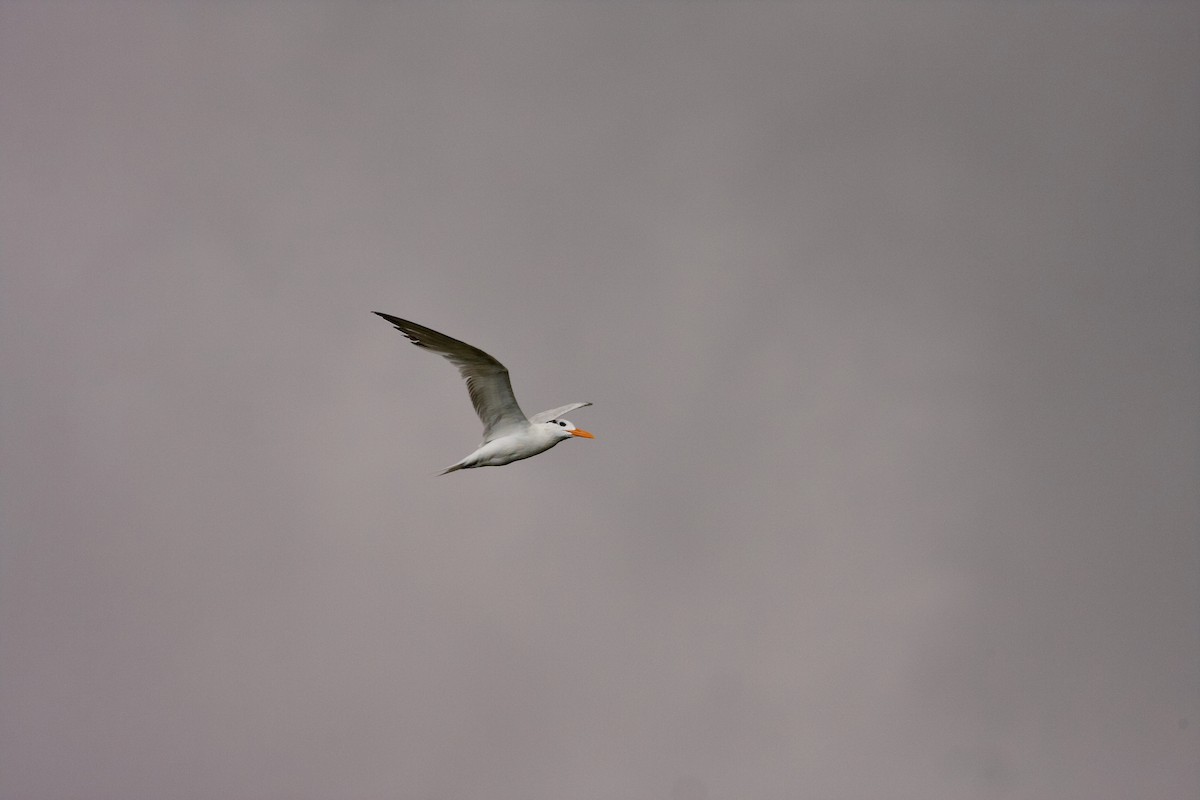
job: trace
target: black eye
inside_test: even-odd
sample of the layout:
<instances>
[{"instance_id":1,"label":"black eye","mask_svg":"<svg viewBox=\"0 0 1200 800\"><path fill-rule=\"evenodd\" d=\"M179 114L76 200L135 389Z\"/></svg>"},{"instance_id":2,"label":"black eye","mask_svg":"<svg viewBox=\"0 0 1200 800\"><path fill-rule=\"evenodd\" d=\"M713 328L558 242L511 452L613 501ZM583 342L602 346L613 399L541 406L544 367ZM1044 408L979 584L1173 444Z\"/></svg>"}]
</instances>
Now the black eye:
<instances>
[{"instance_id":1,"label":"black eye","mask_svg":"<svg viewBox=\"0 0 1200 800\"><path fill-rule=\"evenodd\" d=\"M566 427L566 423L561 421L557 423L562 427Z\"/></svg>"}]
</instances>

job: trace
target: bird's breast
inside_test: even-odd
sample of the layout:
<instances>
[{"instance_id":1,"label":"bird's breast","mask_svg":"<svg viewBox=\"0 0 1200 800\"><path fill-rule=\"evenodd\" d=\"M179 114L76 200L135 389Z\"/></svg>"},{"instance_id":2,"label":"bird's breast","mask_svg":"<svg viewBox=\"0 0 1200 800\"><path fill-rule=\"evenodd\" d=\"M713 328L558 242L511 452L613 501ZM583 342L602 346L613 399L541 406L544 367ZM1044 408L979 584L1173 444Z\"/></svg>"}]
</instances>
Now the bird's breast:
<instances>
[{"instance_id":1,"label":"bird's breast","mask_svg":"<svg viewBox=\"0 0 1200 800\"><path fill-rule=\"evenodd\" d=\"M527 458L549 449L558 443L559 439L539 436L530 432L523 432L496 438L481 446L470 459L481 466L496 466Z\"/></svg>"}]
</instances>

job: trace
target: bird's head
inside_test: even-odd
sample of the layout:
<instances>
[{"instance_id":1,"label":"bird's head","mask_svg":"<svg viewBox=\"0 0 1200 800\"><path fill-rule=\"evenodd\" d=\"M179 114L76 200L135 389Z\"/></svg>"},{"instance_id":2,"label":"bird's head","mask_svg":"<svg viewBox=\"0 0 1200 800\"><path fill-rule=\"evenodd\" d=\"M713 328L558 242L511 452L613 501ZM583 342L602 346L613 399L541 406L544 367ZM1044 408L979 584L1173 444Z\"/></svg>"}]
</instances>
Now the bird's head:
<instances>
[{"instance_id":1,"label":"bird's head","mask_svg":"<svg viewBox=\"0 0 1200 800\"><path fill-rule=\"evenodd\" d=\"M555 419L543 424L554 430L560 440L564 440L575 437L594 439L593 434L578 428L569 421L561 419Z\"/></svg>"}]
</instances>

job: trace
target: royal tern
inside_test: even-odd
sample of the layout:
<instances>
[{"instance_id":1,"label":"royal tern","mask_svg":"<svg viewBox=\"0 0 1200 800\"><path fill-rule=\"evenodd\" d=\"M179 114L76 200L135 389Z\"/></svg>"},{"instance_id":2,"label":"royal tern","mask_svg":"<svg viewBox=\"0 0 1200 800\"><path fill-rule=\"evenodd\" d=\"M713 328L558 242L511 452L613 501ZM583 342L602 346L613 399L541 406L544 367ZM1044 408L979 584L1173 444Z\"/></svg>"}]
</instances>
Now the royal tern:
<instances>
[{"instance_id":1,"label":"royal tern","mask_svg":"<svg viewBox=\"0 0 1200 800\"><path fill-rule=\"evenodd\" d=\"M574 437L594 438L593 434L578 428L560 416L572 410L591 405L591 402L576 402L539 413L527 418L518 405L511 386L508 370L495 358L475 347L415 323L380 312L373 312L392 324L414 344L443 356L455 365L466 382L473 406L484 426L484 441L473 453L438 474L444 474L462 469L503 465L536 455Z\"/></svg>"}]
</instances>

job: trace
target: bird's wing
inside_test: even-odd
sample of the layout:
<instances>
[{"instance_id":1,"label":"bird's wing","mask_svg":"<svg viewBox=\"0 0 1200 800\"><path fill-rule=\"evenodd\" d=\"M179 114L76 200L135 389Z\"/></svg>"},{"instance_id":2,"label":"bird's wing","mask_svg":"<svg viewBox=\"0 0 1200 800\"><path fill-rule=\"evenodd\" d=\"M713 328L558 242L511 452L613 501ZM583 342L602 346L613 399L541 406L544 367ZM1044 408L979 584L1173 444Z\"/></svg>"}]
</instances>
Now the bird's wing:
<instances>
[{"instance_id":1,"label":"bird's wing","mask_svg":"<svg viewBox=\"0 0 1200 800\"><path fill-rule=\"evenodd\" d=\"M546 411L540 412L531 416L530 421L534 423L545 423L557 419L563 415L575 409L592 405L592 402L576 402Z\"/></svg>"},{"instance_id":2,"label":"bird's wing","mask_svg":"<svg viewBox=\"0 0 1200 800\"><path fill-rule=\"evenodd\" d=\"M527 421L516 400L511 385L508 370L495 358L475 347L415 323L380 312L374 312L392 324L414 344L443 356L455 365L466 382L474 408L484 426L484 443L510 428L526 425Z\"/></svg>"}]
</instances>

